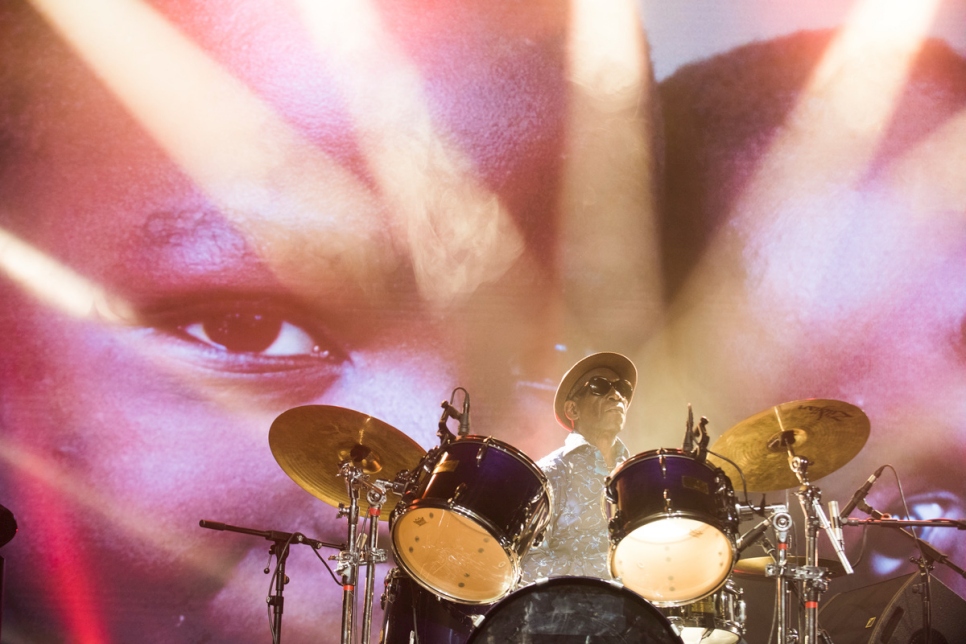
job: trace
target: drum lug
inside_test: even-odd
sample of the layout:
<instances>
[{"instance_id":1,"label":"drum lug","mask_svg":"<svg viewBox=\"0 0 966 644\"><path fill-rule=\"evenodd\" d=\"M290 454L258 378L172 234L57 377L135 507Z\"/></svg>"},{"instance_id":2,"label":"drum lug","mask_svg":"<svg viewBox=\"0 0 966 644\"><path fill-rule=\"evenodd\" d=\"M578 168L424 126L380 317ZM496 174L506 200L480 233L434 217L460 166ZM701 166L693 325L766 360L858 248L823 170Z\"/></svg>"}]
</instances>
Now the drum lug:
<instances>
[{"instance_id":1,"label":"drum lug","mask_svg":"<svg viewBox=\"0 0 966 644\"><path fill-rule=\"evenodd\" d=\"M465 490L467 486L465 482L458 484L448 502L451 505L455 505L458 500Z\"/></svg>"},{"instance_id":2,"label":"drum lug","mask_svg":"<svg viewBox=\"0 0 966 644\"><path fill-rule=\"evenodd\" d=\"M384 583L384 591L380 598L380 605L383 610L386 610L387 605L394 603L396 599L397 590L392 582L396 577L392 576L396 571L394 570L389 573Z\"/></svg>"},{"instance_id":3,"label":"drum lug","mask_svg":"<svg viewBox=\"0 0 966 644\"><path fill-rule=\"evenodd\" d=\"M608 531L611 543L616 546L625 536L623 529L623 518L619 510L617 510L612 518L608 522Z\"/></svg>"},{"instance_id":4,"label":"drum lug","mask_svg":"<svg viewBox=\"0 0 966 644\"><path fill-rule=\"evenodd\" d=\"M531 547L536 547L543 543L544 535L546 530L541 530L536 533L532 542L531 543Z\"/></svg>"},{"instance_id":5,"label":"drum lug","mask_svg":"<svg viewBox=\"0 0 966 644\"><path fill-rule=\"evenodd\" d=\"M491 439L491 437L487 437L483 442L480 449L477 453L476 458L477 467L479 468L482 460L485 454L489 447L489 442Z\"/></svg>"}]
</instances>

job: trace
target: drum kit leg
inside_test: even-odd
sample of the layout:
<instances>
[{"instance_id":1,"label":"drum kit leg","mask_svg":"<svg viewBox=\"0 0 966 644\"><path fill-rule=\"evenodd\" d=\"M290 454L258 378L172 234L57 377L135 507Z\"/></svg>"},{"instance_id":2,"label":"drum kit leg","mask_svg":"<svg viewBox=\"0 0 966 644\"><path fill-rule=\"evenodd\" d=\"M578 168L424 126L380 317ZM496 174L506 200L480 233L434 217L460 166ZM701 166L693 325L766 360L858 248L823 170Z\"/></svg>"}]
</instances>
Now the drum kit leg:
<instances>
[{"instance_id":1,"label":"drum kit leg","mask_svg":"<svg viewBox=\"0 0 966 644\"><path fill-rule=\"evenodd\" d=\"M468 435L468 396L462 414L445 401L439 427L440 444L427 452L401 432L366 414L338 407L310 405L286 411L273 422L268 442L281 468L305 490L337 509L348 524L345 544L322 543L298 533L255 530L202 520L201 527L245 533L269 539L277 562L273 594L269 595L274 643L281 642L286 557L292 544L339 549L333 576L341 575L343 598L340 644L370 643L376 566L388 557L378 544L380 516L387 512L395 567L387 576L381 605L385 613L380 644L594 641L651 644L737 644L746 633L747 609L733 574L747 573L774 579L776 603L772 633L780 644L831 644L818 623L820 599L833 575L852 573L839 527L864 523L846 517L857 504L858 491L842 517L834 500L829 505L831 520L821 508L821 491L811 482L846 464L862 448L869 433L868 418L858 409L840 401L812 400L779 405L730 429L709 449L703 418L695 448L690 415L685 449L660 449L638 454L618 466L608 477L604 489L609 520L611 580L563 576L520 586L521 558L540 540L550 521L554 494L541 470L523 452L491 437ZM795 488L804 518L805 557L789 555L794 523L786 505L748 504L748 490L763 492ZM827 535L839 561L818 559L820 532ZM740 559L741 552L761 541L768 558ZM366 568L361 620L355 615L361 566ZM740 521L761 517L762 521L739 536ZM446 428L447 419L460 419L460 433L455 436ZM741 479L745 500L739 503L731 482ZM900 526L938 523L904 521Z\"/></svg>"}]
</instances>

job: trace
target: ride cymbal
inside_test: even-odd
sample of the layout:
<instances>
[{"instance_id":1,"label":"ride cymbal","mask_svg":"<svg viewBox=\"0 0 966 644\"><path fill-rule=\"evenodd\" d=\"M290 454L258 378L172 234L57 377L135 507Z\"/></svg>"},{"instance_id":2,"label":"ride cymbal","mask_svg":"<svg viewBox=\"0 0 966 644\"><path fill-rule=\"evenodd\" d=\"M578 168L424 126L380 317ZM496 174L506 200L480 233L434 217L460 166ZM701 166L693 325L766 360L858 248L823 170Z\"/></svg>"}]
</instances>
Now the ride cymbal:
<instances>
[{"instance_id":1,"label":"ride cymbal","mask_svg":"<svg viewBox=\"0 0 966 644\"><path fill-rule=\"evenodd\" d=\"M787 445L791 445L794 454L808 459L808 479L813 482L839 469L857 455L867 441L870 431L869 419L861 409L846 402L821 399L809 399L780 404L747 419L730 428L716 441L710 450L735 462L744 474L749 492L768 492L797 487L800 483L788 462ZM736 490L741 489L741 477L731 464L713 455L708 455L708 461L721 468L730 479Z\"/></svg>"},{"instance_id":2,"label":"ride cymbal","mask_svg":"<svg viewBox=\"0 0 966 644\"><path fill-rule=\"evenodd\" d=\"M269 444L275 458L285 473L310 494L335 507L350 503L345 480L339 474L342 463L349 461L356 462L371 481L380 480L392 481L399 472L415 469L426 452L415 441L399 430L371 416L350 409L321 405L305 405L285 411L273 421L269 434ZM389 492L382 509L388 513L394 508L399 498ZM367 504L365 489L360 491L360 504Z\"/></svg>"}]
</instances>

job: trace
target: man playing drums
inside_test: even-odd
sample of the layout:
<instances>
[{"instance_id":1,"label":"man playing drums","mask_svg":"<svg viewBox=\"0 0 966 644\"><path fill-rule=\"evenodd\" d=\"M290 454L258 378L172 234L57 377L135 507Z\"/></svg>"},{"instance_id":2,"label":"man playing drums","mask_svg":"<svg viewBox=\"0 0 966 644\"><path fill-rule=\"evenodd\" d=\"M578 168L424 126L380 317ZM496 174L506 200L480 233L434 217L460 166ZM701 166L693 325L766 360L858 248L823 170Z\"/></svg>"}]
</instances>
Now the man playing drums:
<instances>
[{"instance_id":1,"label":"man playing drums","mask_svg":"<svg viewBox=\"0 0 966 644\"><path fill-rule=\"evenodd\" d=\"M616 353L598 353L580 360L564 375L555 393L554 410L557 422L570 431L563 446L540 460L538 465L548 478L554 497L552 521L541 544L529 551L522 564L524 582L540 578L565 575L609 578L607 519L601 509L605 480L613 469L628 458L628 450L618 436L623 427L637 381L637 369L627 357Z\"/></svg>"}]
</instances>

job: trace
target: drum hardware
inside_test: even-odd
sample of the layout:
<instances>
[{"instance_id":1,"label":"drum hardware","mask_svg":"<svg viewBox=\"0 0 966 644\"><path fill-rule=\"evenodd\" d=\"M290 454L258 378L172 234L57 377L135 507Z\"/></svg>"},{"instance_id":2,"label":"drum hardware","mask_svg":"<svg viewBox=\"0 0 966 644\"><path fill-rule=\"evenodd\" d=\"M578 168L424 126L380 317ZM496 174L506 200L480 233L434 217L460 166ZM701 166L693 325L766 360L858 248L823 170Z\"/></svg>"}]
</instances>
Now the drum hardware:
<instances>
[{"instance_id":1,"label":"drum hardware","mask_svg":"<svg viewBox=\"0 0 966 644\"><path fill-rule=\"evenodd\" d=\"M284 585L290 581L284 571L291 544L305 544L319 551L322 547L343 549L345 545L328 543L309 538L299 532L293 533L277 531L264 531L235 526L219 522L200 520L199 525L204 528L215 530L236 532L261 537L273 542L269 550L270 556L276 557L276 563L274 579L274 592L265 599L271 610L271 630L274 644L280 644L281 640L282 619L284 604L283 591ZM270 574L270 567L265 567L264 574Z\"/></svg>"},{"instance_id":2,"label":"drum hardware","mask_svg":"<svg viewBox=\"0 0 966 644\"><path fill-rule=\"evenodd\" d=\"M759 506L755 506L743 504L739 504L737 507L739 517L742 521L751 519L757 516L765 517L766 515L782 512L787 512L787 505L783 504L766 504L764 495Z\"/></svg>"},{"instance_id":3,"label":"drum hardware","mask_svg":"<svg viewBox=\"0 0 966 644\"><path fill-rule=\"evenodd\" d=\"M791 520L790 516L783 510L766 517L765 519L739 538L736 544L736 550L739 555L745 550L756 543L763 538L765 531L775 523L782 525L786 522L790 524Z\"/></svg>"},{"instance_id":4,"label":"drum hardware","mask_svg":"<svg viewBox=\"0 0 966 644\"><path fill-rule=\"evenodd\" d=\"M476 455L476 461L477 467L480 467L481 462L486 453L489 448L489 444L492 438L488 437L483 440L482 444Z\"/></svg>"},{"instance_id":5,"label":"drum hardware","mask_svg":"<svg viewBox=\"0 0 966 644\"><path fill-rule=\"evenodd\" d=\"M391 485L388 481L371 482L356 462L343 462L338 475L345 479L346 488L350 503L347 507L340 503L337 518L347 517L348 521L347 549L343 549L337 556L330 556L330 560L337 560L336 574L342 574L343 595L342 644L351 644L354 627L354 617L355 597L359 566L366 565L366 579L362 620L362 643L370 642L375 565L386 561L386 551L378 547L378 523L387 488ZM359 493L362 488L366 488L366 496L369 507L367 515L369 528L367 533L357 535L359 515Z\"/></svg>"},{"instance_id":6,"label":"drum hardware","mask_svg":"<svg viewBox=\"0 0 966 644\"><path fill-rule=\"evenodd\" d=\"M683 451L694 456L700 463L706 459L708 446L710 439L707 429L708 419L702 416L697 429L694 428L693 415L692 407L689 402L685 438L683 442Z\"/></svg>"}]
</instances>

